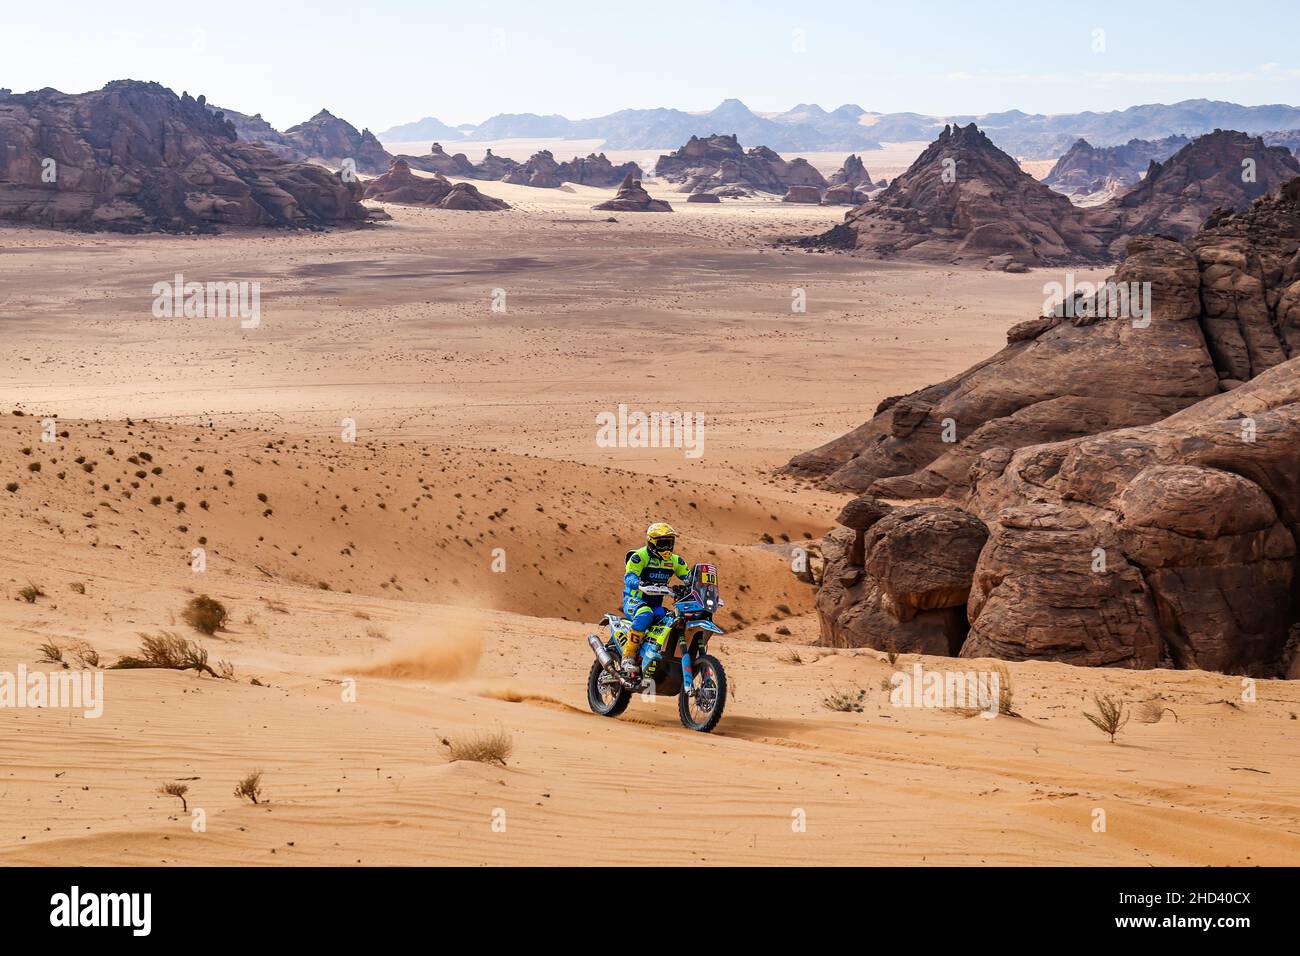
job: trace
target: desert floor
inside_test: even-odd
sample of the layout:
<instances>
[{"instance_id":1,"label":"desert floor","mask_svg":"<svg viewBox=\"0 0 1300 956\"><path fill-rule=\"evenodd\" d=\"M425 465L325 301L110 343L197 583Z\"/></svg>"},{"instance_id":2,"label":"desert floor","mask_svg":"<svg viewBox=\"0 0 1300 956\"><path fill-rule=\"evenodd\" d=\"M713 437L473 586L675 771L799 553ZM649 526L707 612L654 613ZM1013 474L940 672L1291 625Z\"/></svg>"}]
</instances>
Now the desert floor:
<instances>
[{"instance_id":1,"label":"desert floor","mask_svg":"<svg viewBox=\"0 0 1300 956\"><path fill-rule=\"evenodd\" d=\"M812 589L790 574L791 549L825 532L845 499L772 474L786 459L860 424L882 398L940 380L999 348L1010 325L1040 313L1049 276L885 264L774 247L773 239L827 228L845 210L758 201L704 207L650 184L679 210L671 216L592 212L608 190L479 185L516 206L492 215L386 206L394 221L354 232L129 237L0 230L0 473L0 580L0 672L58 667L39 661L42 643L57 644L72 667L87 644L111 662L162 630L198 638L179 618L186 600L207 592L231 608L229 628L200 641L235 680L164 670L108 670L101 718L66 709L0 708L0 862L30 864L590 864L631 858L646 863L981 863L1284 864L1300 855L1299 683L1259 681L1252 700L1237 678L1196 672L1093 671L1052 664L1010 664L1017 718L890 706L887 679L920 659L817 648ZM675 523L687 559L717 562L727 603L714 650L727 666L733 695L714 735L683 730L673 700L636 700L621 720L597 718L586 709L587 634L619 598L622 557L654 517ZM262 321L154 318L152 286L179 273L188 281L259 281ZM625 404L634 410L698 412L706 423L704 451L599 447L595 417ZM1159 704L1160 722L1130 721L1113 744L1083 717L1097 691ZM500 731L514 742L505 766L450 759L448 745ZM264 772L264 801L256 807L233 796L234 784L252 769ZM156 788L183 780L206 828ZM822 701L836 692L861 697L861 712L832 712ZM983 667L979 662L922 659L928 669Z\"/></svg>"}]
</instances>

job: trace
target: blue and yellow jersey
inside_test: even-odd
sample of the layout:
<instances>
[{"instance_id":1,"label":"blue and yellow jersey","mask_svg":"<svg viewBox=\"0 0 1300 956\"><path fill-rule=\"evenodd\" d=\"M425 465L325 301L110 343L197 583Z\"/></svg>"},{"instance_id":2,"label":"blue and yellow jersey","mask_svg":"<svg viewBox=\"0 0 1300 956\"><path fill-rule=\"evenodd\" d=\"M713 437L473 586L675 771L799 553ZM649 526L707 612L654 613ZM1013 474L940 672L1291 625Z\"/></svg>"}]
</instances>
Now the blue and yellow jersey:
<instances>
[{"instance_id":1,"label":"blue and yellow jersey","mask_svg":"<svg viewBox=\"0 0 1300 956\"><path fill-rule=\"evenodd\" d=\"M668 558L661 558L657 553L653 553L645 546L630 553L625 567L624 586L624 604L660 606L663 599L660 595L643 595L638 586L642 584L666 585L674 576L685 580L690 572L690 567L682 557L674 553Z\"/></svg>"}]
</instances>

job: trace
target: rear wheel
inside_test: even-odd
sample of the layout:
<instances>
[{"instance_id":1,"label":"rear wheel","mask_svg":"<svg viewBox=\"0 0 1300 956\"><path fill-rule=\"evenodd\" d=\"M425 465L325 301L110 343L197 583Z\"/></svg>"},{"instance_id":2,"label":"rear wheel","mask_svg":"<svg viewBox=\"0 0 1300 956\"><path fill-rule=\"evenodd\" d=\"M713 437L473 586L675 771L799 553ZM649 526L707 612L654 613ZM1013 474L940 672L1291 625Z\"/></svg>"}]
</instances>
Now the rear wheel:
<instances>
[{"instance_id":1,"label":"rear wheel","mask_svg":"<svg viewBox=\"0 0 1300 956\"><path fill-rule=\"evenodd\" d=\"M616 717L626 710L631 700L631 692L625 688L615 679L608 674L598 661L593 661L588 681L588 699L591 710L598 715L609 717Z\"/></svg>"},{"instance_id":2,"label":"rear wheel","mask_svg":"<svg viewBox=\"0 0 1300 956\"><path fill-rule=\"evenodd\" d=\"M693 674L693 693L688 696L684 686L679 696L679 714L683 725L689 729L706 733L712 731L721 719L727 696L727 680L722 664L712 655L704 655L696 663Z\"/></svg>"}]
</instances>

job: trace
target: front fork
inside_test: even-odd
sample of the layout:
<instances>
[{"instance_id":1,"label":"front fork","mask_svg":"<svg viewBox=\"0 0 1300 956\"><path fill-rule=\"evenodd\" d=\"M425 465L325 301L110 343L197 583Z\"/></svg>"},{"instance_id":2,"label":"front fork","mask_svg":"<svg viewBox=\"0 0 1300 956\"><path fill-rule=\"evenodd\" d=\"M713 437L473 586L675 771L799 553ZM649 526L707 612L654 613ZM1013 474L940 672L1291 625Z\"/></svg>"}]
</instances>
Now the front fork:
<instances>
[{"instance_id":1,"label":"front fork","mask_svg":"<svg viewBox=\"0 0 1300 956\"><path fill-rule=\"evenodd\" d=\"M692 664L689 647L684 647L681 660L682 666L682 672L683 690L688 698L694 695Z\"/></svg>"}]
</instances>

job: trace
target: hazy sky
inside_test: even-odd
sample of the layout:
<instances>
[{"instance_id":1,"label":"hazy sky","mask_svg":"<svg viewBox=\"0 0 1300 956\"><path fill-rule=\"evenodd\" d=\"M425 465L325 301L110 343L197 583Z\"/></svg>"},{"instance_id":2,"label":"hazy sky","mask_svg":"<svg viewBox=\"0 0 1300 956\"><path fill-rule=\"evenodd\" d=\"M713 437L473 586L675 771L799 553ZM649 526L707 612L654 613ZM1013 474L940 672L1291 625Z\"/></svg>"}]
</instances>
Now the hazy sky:
<instances>
[{"instance_id":1,"label":"hazy sky","mask_svg":"<svg viewBox=\"0 0 1300 956\"><path fill-rule=\"evenodd\" d=\"M0 0L0 86L22 91L48 86L78 93L117 78L150 79L287 127L324 108L375 131L430 115L452 124L478 122L498 112L558 113L578 119L629 107L711 108L726 97L738 97L756 111L773 111L815 101L828 109L849 101L870 110L952 115L1018 108L1030 112L1075 112L1202 97L1240 102L1300 104L1300 4L1299 0L1067 2L1010 0L855 2L707 2L583 5L503 0L480 2L229 0L202 4L171 0L66 0L60 3Z\"/></svg>"}]
</instances>

